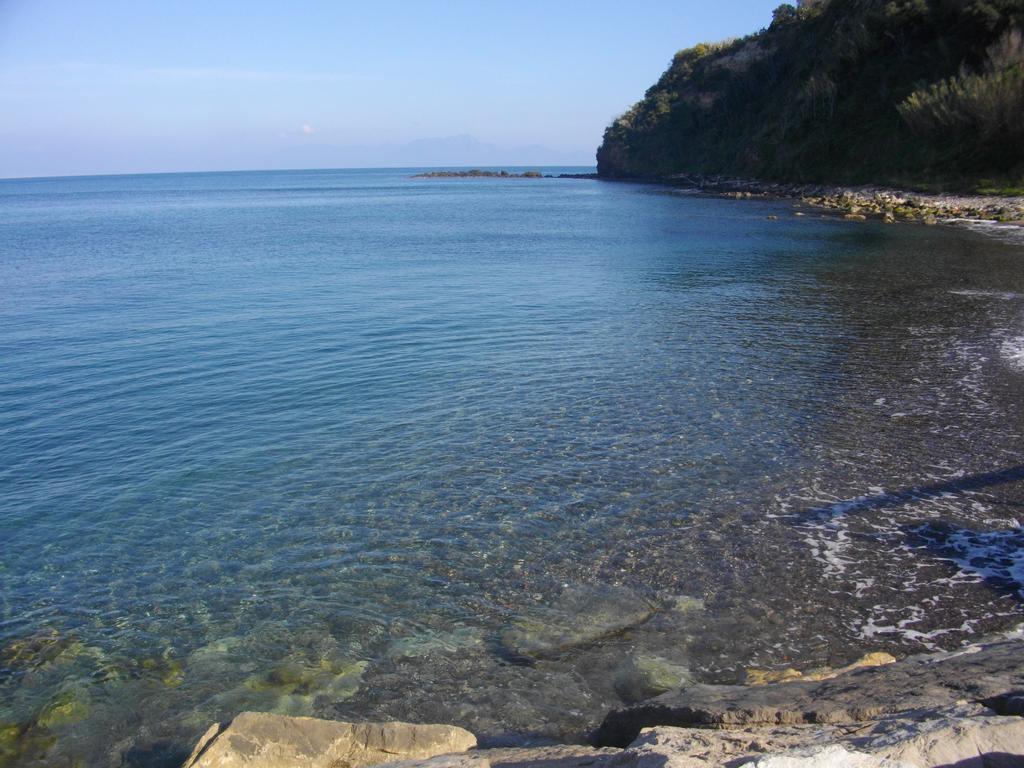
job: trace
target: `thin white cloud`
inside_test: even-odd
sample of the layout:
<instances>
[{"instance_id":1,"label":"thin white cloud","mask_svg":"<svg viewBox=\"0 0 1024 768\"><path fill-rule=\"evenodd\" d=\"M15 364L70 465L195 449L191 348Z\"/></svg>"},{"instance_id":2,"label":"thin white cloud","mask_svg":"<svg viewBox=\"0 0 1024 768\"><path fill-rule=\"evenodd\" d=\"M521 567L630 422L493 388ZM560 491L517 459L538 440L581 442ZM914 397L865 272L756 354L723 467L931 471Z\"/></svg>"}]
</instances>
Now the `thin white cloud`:
<instances>
[{"instance_id":1,"label":"thin white cloud","mask_svg":"<svg viewBox=\"0 0 1024 768\"><path fill-rule=\"evenodd\" d=\"M131 91L173 92L201 90L240 92L295 90L301 89L334 90L356 83L374 80L373 76L354 75L326 72L265 70L236 68L194 67L131 68L86 61L58 61L46 64L6 67L0 61L0 109L8 118L28 104L53 106L59 103L65 112L100 98L108 98L119 93L121 99L129 99ZM80 114L89 114L90 107L85 107Z\"/></svg>"},{"instance_id":2,"label":"thin white cloud","mask_svg":"<svg viewBox=\"0 0 1024 768\"><path fill-rule=\"evenodd\" d=\"M316 131L311 125L307 124L303 124L301 130L303 134L307 135L311 135Z\"/></svg>"},{"instance_id":3,"label":"thin white cloud","mask_svg":"<svg viewBox=\"0 0 1024 768\"><path fill-rule=\"evenodd\" d=\"M64 80L73 76L101 76L111 79L148 82L219 81L269 83L310 82L337 82L363 79L341 73L214 67L159 67L131 68L86 61L60 61L51 63L8 68L0 67L0 76L7 80L21 79L30 80L48 79L53 80Z\"/></svg>"},{"instance_id":4,"label":"thin white cloud","mask_svg":"<svg viewBox=\"0 0 1024 768\"><path fill-rule=\"evenodd\" d=\"M136 70L138 77L168 80L207 80L254 82L333 82L349 80L353 78L344 74L324 72L297 72L235 68L203 67L164 67Z\"/></svg>"}]
</instances>

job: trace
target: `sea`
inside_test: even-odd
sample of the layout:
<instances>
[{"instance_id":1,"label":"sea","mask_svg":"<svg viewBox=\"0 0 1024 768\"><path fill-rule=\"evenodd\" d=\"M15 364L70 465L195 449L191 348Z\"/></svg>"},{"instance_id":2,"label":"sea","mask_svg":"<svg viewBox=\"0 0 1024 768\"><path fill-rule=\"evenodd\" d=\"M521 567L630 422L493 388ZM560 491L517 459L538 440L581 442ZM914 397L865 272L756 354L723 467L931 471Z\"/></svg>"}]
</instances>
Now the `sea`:
<instances>
[{"instance_id":1,"label":"sea","mask_svg":"<svg viewBox=\"0 0 1024 768\"><path fill-rule=\"evenodd\" d=\"M486 745L584 740L608 710L689 682L736 683L752 669L841 667L874 650L899 656L958 646L1019 627L1024 615L1024 242L1015 228L847 221L790 200L708 198L655 185L555 176L592 169L545 169L552 178L415 178L415 169L168 174L0 180L0 764L7 766L178 766L206 728L246 710L346 719L453 723L473 730Z\"/></svg>"}]
</instances>

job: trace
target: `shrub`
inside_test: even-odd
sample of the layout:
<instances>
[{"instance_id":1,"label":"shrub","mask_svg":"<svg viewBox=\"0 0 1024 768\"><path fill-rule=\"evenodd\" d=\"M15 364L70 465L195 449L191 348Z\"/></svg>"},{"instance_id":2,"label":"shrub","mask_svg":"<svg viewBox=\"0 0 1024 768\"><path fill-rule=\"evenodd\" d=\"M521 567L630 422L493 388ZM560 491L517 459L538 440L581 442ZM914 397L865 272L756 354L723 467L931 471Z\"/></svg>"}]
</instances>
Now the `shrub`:
<instances>
[{"instance_id":1,"label":"shrub","mask_svg":"<svg viewBox=\"0 0 1024 768\"><path fill-rule=\"evenodd\" d=\"M965 135L971 135L984 141L1024 141L1024 36L1019 29L1011 29L988 50L986 65L981 72L973 73L963 70L960 74L914 92L898 106L899 113L910 128L920 135L954 140Z\"/></svg>"}]
</instances>

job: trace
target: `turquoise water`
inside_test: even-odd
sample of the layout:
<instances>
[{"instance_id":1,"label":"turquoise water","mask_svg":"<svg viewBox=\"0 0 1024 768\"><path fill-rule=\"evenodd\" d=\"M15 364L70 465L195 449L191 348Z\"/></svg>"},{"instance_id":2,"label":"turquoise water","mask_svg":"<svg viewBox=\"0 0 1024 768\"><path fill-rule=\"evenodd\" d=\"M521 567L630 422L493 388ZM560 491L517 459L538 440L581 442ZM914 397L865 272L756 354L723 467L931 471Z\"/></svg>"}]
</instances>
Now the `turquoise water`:
<instances>
[{"instance_id":1,"label":"turquoise water","mask_svg":"<svg viewBox=\"0 0 1024 768\"><path fill-rule=\"evenodd\" d=\"M0 765L175 765L207 725L246 708L359 719L389 717L465 724L493 743L534 738L581 738L607 708L631 697L623 672L650 658L701 680L732 682L746 666L843 664L872 649L905 653L952 645L1020 622L1024 493L1024 244L961 228L897 226L794 215L792 203L701 198L650 186L571 179L411 179L411 170L191 174L0 181L0 728ZM583 604L649 603L655 617L640 626L567 646L540 660L517 658L502 645L502 629L534 621L577 622Z\"/></svg>"}]
</instances>

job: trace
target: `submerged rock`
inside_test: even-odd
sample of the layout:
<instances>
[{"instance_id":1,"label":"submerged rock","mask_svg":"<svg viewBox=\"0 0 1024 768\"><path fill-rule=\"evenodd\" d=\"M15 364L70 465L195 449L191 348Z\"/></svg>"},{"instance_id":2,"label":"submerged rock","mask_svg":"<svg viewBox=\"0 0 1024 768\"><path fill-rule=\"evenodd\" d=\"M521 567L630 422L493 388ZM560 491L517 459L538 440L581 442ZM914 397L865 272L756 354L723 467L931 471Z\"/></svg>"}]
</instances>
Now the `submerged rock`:
<instances>
[{"instance_id":1,"label":"submerged rock","mask_svg":"<svg viewBox=\"0 0 1024 768\"><path fill-rule=\"evenodd\" d=\"M140 666L146 672L155 676L165 685L172 688L180 686L184 681L184 667L180 661L166 656L147 658L142 661Z\"/></svg>"},{"instance_id":2,"label":"submerged rock","mask_svg":"<svg viewBox=\"0 0 1024 768\"><path fill-rule=\"evenodd\" d=\"M683 685L691 681L690 668L657 656L640 654L627 658L616 672L614 680L615 691L626 702L636 702L656 696Z\"/></svg>"},{"instance_id":3,"label":"submerged rock","mask_svg":"<svg viewBox=\"0 0 1024 768\"><path fill-rule=\"evenodd\" d=\"M89 715L90 707L89 696L85 690L77 686L66 688L55 696L45 705L36 718L36 724L47 729L57 726L79 722Z\"/></svg>"},{"instance_id":4,"label":"submerged rock","mask_svg":"<svg viewBox=\"0 0 1024 768\"><path fill-rule=\"evenodd\" d=\"M566 588L552 605L541 609L535 615L520 618L501 632L499 640L504 651L515 658L540 659L553 657L571 648L588 644L607 637L613 636L647 621L656 612L653 604L628 588L589 586Z\"/></svg>"},{"instance_id":5,"label":"submerged rock","mask_svg":"<svg viewBox=\"0 0 1024 768\"><path fill-rule=\"evenodd\" d=\"M476 736L461 728L444 725L422 725L403 723L353 723L250 712L239 715L226 726L214 725L202 736L182 768L355 768L410 759L422 759L450 753L462 752L476 746Z\"/></svg>"},{"instance_id":6,"label":"submerged rock","mask_svg":"<svg viewBox=\"0 0 1024 768\"><path fill-rule=\"evenodd\" d=\"M269 692L279 696L296 695L308 696L319 693L342 697L353 694L359 687L362 674L366 667L366 661L346 662L324 659L315 664L307 664L295 662L284 662L261 674L250 677L244 685L255 692Z\"/></svg>"},{"instance_id":7,"label":"submerged rock","mask_svg":"<svg viewBox=\"0 0 1024 768\"><path fill-rule=\"evenodd\" d=\"M802 673L792 667L788 667L783 669L771 669L749 668L744 671L743 680L745 684L754 686L793 681L802 678Z\"/></svg>"},{"instance_id":8,"label":"submerged rock","mask_svg":"<svg viewBox=\"0 0 1024 768\"><path fill-rule=\"evenodd\" d=\"M441 633L424 633L398 638L389 645L385 654L388 659L401 659L418 658L435 655L455 653L463 650L482 646L484 641L479 632L474 628L460 628L451 632Z\"/></svg>"},{"instance_id":9,"label":"submerged rock","mask_svg":"<svg viewBox=\"0 0 1024 768\"><path fill-rule=\"evenodd\" d=\"M667 602L670 610L675 613L685 615L698 613L705 610L705 603L703 599L687 595L676 595L669 598Z\"/></svg>"},{"instance_id":10,"label":"submerged rock","mask_svg":"<svg viewBox=\"0 0 1024 768\"><path fill-rule=\"evenodd\" d=\"M852 663L843 667L835 669L828 667L824 667L803 672L790 668L779 670L771 670L752 668L746 670L744 676L744 683L748 685L763 685L771 683L787 682L795 680L812 681L819 681L833 678L860 668L873 667L893 663L897 660L890 653L880 652L871 652Z\"/></svg>"},{"instance_id":11,"label":"submerged rock","mask_svg":"<svg viewBox=\"0 0 1024 768\"><path fill-rule=\"evenodd\" d=\"M300 716L313 714L318 701L338 702L350 698L359 690L367 662L326 659L317 661L303 660L286 660L264 672L249 677L242 686L227 691L216 697L223 709L230 711L252 709L284 715Z\"/></svg>"},{"instance_id":12,"label":"submerged rock","mask_svg":"<svg viewBox=\"0 0 1024 768\"><path fill-rule=\"evenodd\" d=\"M5 766L11 765L30 764L34 761L43 761L56 740L52 733L42 727L31 724L0 722L0 765Z\"/></svg>"},{"instance_id":13,"label":"submerged rock","mask_svg":"<svg viewBox=\"0 0 1024 768\"><path fill-rule=\"evenodd\" d=\"M81 656L91 656L96 657L100 655L97 650L87 646L74 635L62 635L55 630L44 630L28 636L11 640L0 651L0 668L34 670L48 667L52 665L67 664Z\"/></svg>"}]
</instances>

